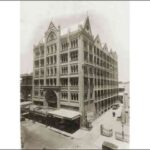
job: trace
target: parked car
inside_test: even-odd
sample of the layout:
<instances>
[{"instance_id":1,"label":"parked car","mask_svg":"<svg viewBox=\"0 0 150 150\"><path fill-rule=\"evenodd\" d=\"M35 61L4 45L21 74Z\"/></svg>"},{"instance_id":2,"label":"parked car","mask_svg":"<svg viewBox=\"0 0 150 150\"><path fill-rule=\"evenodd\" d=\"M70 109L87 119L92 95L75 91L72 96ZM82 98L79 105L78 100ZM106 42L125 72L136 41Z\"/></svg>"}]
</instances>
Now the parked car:
<instances>
[{"instance_id":1,"label":"parked car","mask_svg":"<svg viewBox=\"0 0 150 150\"><path fill-rule=\"evenodd\" d=\"M113 105L112 109L115 110L119 108L115 105Z\"/></svg>"},{"instance_id":2,"label":"parked car","mask_svg":"<svg viewBox=\"0 0 150 150\"><path fill-rule=\"evenodd\" d=\"M102 145L102 150L114 150L118 149L118 146L112 143L104 141Z\"/></svg>"},{"instance_id":3,"label":"parked car","mask_svg":"<svg viewBox=\"0 0 150 150\"><path fill-rule=\"evenodd\" d=\"M115 110L119 108L121 106L118 104L116 104L112 106L112 109Z\"/></svg>"}]
</instances>

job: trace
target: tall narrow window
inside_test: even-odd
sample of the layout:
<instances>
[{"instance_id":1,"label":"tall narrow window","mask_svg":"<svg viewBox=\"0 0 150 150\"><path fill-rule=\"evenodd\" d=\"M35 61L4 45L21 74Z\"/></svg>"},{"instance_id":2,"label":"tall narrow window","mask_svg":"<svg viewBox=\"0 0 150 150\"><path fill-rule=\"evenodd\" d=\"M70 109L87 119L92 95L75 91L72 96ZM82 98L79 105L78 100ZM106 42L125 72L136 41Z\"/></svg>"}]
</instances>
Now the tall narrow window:
<instances>
[{"instance_id":1,"label":"tall narrow window","mask_svg":"<svg viewBox=\"0 0 150 150\"><path fill-rule=\"evenodd\" d=\"M75 61L78 60L78 51L74 51L70 53L71 61Z\"/></svg>"}]
</instances>

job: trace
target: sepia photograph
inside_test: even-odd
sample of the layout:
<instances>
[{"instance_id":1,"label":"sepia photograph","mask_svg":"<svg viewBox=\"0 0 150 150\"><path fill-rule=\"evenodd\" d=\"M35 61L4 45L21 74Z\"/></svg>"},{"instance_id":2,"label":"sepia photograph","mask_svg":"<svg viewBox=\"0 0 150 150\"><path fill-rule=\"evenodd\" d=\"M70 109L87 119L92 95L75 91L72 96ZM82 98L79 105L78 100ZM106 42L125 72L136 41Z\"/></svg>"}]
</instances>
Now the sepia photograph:
<instances>
[{"instance_id":1,"label":"sepia photograph","mask_svg":"<svg viewBox=\"0 0 150 150\"><path fill-rule=\"evenodd\" d=\"M49 149L101 149L105 150L122 149L129 149L130 143L130 90L129 67L129 1L21 1L20 4L20 91L20 119L21 145L22 149L40 149L44 150Z\"/></svg>"}]
</instances>

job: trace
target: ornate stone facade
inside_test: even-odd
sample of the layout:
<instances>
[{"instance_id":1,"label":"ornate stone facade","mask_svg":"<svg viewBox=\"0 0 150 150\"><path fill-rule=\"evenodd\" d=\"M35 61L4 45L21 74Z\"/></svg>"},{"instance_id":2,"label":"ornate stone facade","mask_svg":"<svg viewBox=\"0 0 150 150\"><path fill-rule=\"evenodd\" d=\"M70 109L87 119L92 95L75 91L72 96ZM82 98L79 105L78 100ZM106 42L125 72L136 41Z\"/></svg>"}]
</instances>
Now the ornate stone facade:
<instances>
[{"instance_id":1,"label":"ornate stone facade","mask_svg":"<svg viewBox=\"0 0 150 150\"><path fill-rule=\"evenodd\" d=\"M89 17L88 17L81 23L68 29L63 29L59 26L57 27L51 22L48 29L45 34L44 38L40 41L38 45L35 45L33 51L34 55L33 62L33 88L32 99L34 104L48 106L46 102L44 87L49 87L50 90L53 90L53 87L60 88L56 93L55 89L54 92L57 96L57 107L79 111L81 114L81 124L85 124L88 113L93 112L94 116L99 116L110 108L116 101L118 97L118 68L117 53L107 49L107 44L102 45L99 36L93 37Z\"/></svg>"}]
</instances>

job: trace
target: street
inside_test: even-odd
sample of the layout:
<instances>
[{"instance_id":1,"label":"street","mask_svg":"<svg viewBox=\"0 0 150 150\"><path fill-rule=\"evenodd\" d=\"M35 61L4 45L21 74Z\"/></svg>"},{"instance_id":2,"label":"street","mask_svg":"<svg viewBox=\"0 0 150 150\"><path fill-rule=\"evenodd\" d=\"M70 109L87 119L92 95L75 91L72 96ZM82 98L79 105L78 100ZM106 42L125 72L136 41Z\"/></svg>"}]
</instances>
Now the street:
<instances>
[{"instance_id":1,"label":"street","mask_svg":"<svg viewBox=\"0 0 150 150\"><path fill-rule=\"evenodd\" d=\"M125 148L129 148L129 143L124 142L116 140L114 132L116 131L121 133L122 129L121 122L116 120L118 115L120 115L122 109L121 105L120 108L116 110L115 109L116 117L112 117L112 112L115 111L111 109L98 118L92 123L93 127L91 131L88 131L82 128L72 134L67 134L68 136L63 135L61 131L56 132L48 127L42 124L38 123L34 123L30 120L26 120L26 121L22 123L22 128L24 144L24 148L29 149L40 149L47 148L51 149L60 148L68 148L75 149L79 148L86 149L101 149L102 143L105 141L111 142L115 144L120 148L124 149ZM100 124L104 124L104 127L113 129L113 136L111 137L107 137L100 135ZM124 126L124 132L129 135L129 130L128 126Z\"/></svg>"}]
</instances>

